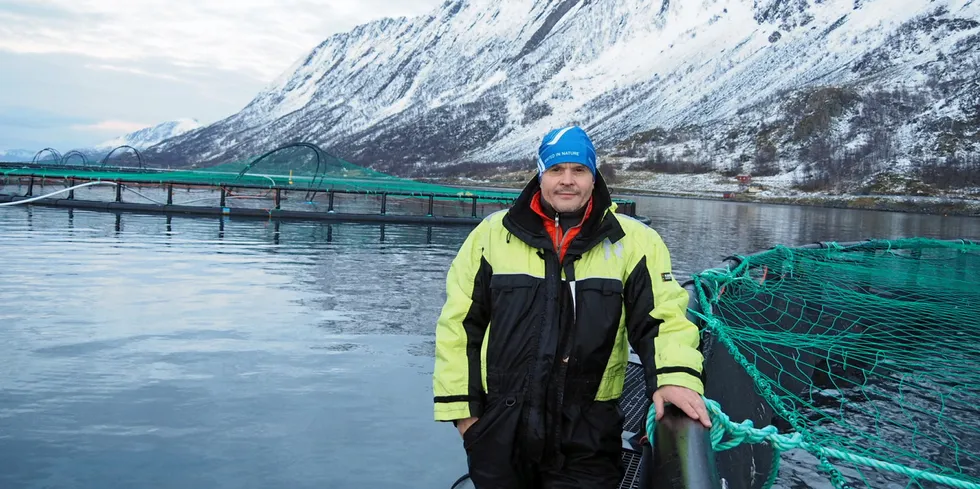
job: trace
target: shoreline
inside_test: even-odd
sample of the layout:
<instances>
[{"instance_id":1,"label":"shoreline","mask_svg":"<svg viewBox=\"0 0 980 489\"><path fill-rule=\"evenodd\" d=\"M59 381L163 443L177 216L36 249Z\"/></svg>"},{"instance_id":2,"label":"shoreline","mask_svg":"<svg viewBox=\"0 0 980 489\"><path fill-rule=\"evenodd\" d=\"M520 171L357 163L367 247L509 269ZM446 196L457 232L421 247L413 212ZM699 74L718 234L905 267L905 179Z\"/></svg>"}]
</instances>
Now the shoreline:
<instances>
[{"instance_id":1,"label":"shoreline","mask_svg":"<svg viewBox=\"0 0 980 489\"><path fill-rule=\"evenodd\" d=\"M742 203L818 207L838 209L863 210L945 216L980 217L980 199L949 196L931 196L927 197L885 194L875 195L830 195L814 193L801 193L794 195L767 195L767 191L754 194L732 192L730 197L725 197L725 192L716 191L698 192L681 192L610 184L609 189L614 196L623 198L638 197L651 197L674 198ZM463 181L459 179L432 179L440 184L466 188L476 188L520 190L526 182L478 181Z\"/></svg>"},{"instance_id":2,"label":"shoreline","mask_svg":"<svg viewBox=\"0 0 980 489\"><path fill-rule=\"evenodd\" d=\"M772 196L734 193L730 198L703 193L677 193L611 186L610 190L617 196L676 198L725 202L831 208L836 209L862 210L930 215L980 217L980 200L949 197L931 197L927 198L898 195L829 195L807 194L791 196Z\"/></svg>"}]
</instances>

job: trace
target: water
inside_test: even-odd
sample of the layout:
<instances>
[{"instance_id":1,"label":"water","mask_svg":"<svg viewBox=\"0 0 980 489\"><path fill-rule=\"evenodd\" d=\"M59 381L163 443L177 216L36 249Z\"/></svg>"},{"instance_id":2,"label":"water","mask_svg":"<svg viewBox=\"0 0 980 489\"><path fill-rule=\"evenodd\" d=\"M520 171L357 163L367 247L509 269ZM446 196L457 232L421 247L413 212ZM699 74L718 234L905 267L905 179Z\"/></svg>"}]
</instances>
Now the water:
<instances>
[{"instance_id":1,"label":"water","mask_svg":"<svg viewBox=\"0 0 980 489\"><path fill-rule=\"evenodd\" d=\"M746 254L767 249L775 244L802 245L825 241L857 241L871 238L888 239L912 236L946 239L980 239L980 219L970 217L910 214L889 212L835 209L812 207L723 202L719 201L646 197L637 199L637 214L652 218L651 226L659 232L669 247L677 274L683 276L719 265L721 260L733 254Z\"/></svg>"},{"instance_id":2,"label":"water","mask_svg":"<svg viewBox=\"0 0 980 489\"><path fill-rule=\"evenodd\" d=\"M0 475L1 488L204 487L214 488L323 487L446 488L465 471L465 455L453 426L431 422L432 329L444 299L444 274L469 228L309 223L183 218L45 208L0 207L0 298ZM776 243L790 244L912 235L951 238L980 238L980 220L975 219L642 197L637 212L648 216L671 248L678 276L717 265L726 255L756 251ZM817 477L802 468L791 472L797 478Z\"/></svg>"}]
</instances>

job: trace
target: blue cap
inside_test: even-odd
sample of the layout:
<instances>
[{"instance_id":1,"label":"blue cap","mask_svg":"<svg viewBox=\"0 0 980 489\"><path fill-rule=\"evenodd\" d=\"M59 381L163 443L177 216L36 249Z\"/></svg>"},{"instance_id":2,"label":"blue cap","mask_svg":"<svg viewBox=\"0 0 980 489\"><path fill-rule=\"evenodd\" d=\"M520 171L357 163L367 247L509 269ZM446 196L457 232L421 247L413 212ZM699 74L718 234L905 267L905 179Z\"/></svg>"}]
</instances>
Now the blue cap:
<instances>
[{"instance_id":1,"label":"blue cap","mask_svg":"<svg viewBox=\"0 0 980 489\"><path fill-rule=\"evenodd\" d=\"M588 167L595 179L597 165L594 145L584 130L577 126L571 126L550 131L543 139L538 151L538 171L539 177L549 168L555 165L563 163L578 163Z\"/></svg>"}]
</instances>

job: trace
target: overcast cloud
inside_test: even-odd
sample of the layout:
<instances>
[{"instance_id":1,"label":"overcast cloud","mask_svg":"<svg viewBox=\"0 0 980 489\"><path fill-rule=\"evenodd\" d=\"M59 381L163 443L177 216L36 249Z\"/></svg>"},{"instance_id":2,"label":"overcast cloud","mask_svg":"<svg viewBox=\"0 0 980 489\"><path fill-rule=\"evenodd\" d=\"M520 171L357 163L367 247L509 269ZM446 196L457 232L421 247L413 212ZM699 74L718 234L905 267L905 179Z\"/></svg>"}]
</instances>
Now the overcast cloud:
<instances>
[{"instance_id":1,"label":"overcast cloud","mask_svg":"<svg viewBox=\"0 0 980 489\"><path fill-rule=\"evenodd\" d=\"M60 149L95 144L134 129L186 116L208 124L232 114L242 108L260 89L329 36L379 18L420 15L433 10L442 0L139 0L0 0L0 66L5 67L0 89L0 149L44 147L54 145Z\"/></svg>"}]
</instances>

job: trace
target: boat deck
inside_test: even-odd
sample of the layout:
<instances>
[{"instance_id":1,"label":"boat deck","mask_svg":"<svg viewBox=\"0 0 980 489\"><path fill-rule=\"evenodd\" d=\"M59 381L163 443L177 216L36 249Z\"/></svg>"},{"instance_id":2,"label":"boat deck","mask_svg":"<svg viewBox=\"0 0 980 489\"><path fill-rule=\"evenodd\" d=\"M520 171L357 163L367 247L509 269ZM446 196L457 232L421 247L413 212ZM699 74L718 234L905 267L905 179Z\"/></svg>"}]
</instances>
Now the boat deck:
<instances>
[{"instance_id":1,"label":"boat deck","mask_svg":"<svg viewBox=\"0 0 980 489\"><path fill-rule=\"evenodd\" d=\"M623 394L620 399L620 405L625 416L624 427L624 443L622 458L626 472L619 488L624 489L640 489L640 479L641 453L631 448L628 441L633 435L640 432L645 421L649 404L645 399L645 387L642 366L631 361L628 365Z\"/></svg>"}]
</instances>

